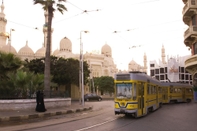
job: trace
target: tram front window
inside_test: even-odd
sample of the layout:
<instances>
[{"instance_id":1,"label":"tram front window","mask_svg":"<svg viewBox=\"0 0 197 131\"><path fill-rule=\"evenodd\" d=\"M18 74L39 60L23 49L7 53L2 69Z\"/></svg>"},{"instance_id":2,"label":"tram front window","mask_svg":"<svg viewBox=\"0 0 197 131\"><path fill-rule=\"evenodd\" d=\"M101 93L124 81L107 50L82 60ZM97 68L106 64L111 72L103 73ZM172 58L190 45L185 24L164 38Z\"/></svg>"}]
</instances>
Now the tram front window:
<instances>
[{"instance_id":1,"label":"tram front window","mask_svg":"<svg viewBox=\"0 0 197 131\"><path fill-rule=\"evenodd\" d=\"M132 96L132 83L122 83L120 84L116 84L116 97L119 98L131 98Z\"/></svg>"}]
</instances>

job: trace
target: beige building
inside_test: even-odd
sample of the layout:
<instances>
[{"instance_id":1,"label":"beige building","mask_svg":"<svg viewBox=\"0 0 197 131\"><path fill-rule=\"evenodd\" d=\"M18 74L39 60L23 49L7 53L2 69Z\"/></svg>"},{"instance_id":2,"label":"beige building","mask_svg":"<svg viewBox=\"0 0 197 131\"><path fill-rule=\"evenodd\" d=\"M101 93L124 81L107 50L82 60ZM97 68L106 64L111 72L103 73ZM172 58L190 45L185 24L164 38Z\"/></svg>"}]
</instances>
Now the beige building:
<instances>
[{"instance_id":1,"label":"beige building","mask_svg":"<svg viewBox=\"0 0 197 131\"><path fill-rule=\"evenodd\" d=\"M10 30L10 34L6 34L6 27L7 21L5 18L3 1L1 6L0 21L0 51L6 52L8 53L12 53L21 58L22 60L27 59L32 60L30 59L40 58L45 56L46 45L47 39L46 41L47 35L47 26L46 26L48 18L47 19L48 15L46 12L44 13L45 19L45 23L43 27L44 41L44 42L40 49L39 49L34 53L32 49L28 46L28 40L26 43L18 52L15 49L11 44L11 34L12 30ZM91 77L109 76L114 77L114 74L118 72L116 65L113 60L111 47L107 44L104 44L101 49L101 52L91 52L89 53L87 52L83 55L84 59L89 65L91 73ZM66 37L64 37L61 41L60 39L59 49L57 49L53 52L51 54L58 57L79 59L80 55L78 54L74 54L72 51L72 42ZM79 87L72 85L71 90L71 96L74 100L79 98ZM88 86L85 86L85 93L87 93L90 91ZM63 87L62 87L58 90L65 91L66 89L67 88ZM8 38L8 42L6 45L7 37Z\"/></svg>"},{"instance_id":2,"label":"beige building","mask_svg":"<svg viewBox=\"0 0 197 131\"><path fill-rule=\"evenodd\" d=\"M186 59L185 63L185 67L188 72L192 75L193 83L197 83L197 82L194 81L197 81L197 0L182 0L185 5L184 6L182 12L183 17L183 21L187 26L188 24L188 28L184 33L184 43L191 51L191 55L190 57Z\"/></svg>"},{"instance_id":3,"label":"beige building","mask_svg":"<svg viewBox=\"0 0 197 131\"><path fill-rule=\"evenodd\" d=\"M142 59L144 59L143 63L144 61L144 66L142 66L135 62L133 59L129 62L128 67L128 71L138 71L147 73L147 58L146 54L144 54L144 58Z\"/></svg>"}]
</instances>

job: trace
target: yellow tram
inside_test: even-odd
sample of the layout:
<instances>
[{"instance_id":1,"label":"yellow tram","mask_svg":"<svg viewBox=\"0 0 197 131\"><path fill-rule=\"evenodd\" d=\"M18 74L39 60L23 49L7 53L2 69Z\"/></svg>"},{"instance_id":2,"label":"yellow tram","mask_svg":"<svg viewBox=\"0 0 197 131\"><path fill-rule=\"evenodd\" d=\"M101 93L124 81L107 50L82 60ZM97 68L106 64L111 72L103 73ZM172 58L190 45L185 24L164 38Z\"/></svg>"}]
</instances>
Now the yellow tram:
<instances>
[{"instance_id":1,"label":"yellow tram","mask_svg":"<svg viewBox=\"0 0 197 131\"><path fill-rule=\"evenodd\" d=\"M162 86L164 90L163 95L163 101L161 102L166 103L171 103L186 102L191 102L191 101L193 98L193 94L192 85L187 84L183 83L162 83Z\"/></svg>"},{"instance_id":2,"label":"yellow tram","mask_svg":"<svg viewBox=\"0 0 197 131\"><path fill-rule=\"evenodd\" d=\"M192 100L193 96L192 92L192 88L191 86L187 84L177 83L162 83L159 81L153 78L142 72L130 72L128 73L123 73L117 74L116 73L114 83L115 81L115 96L114 100L115 104L115 108L114 110L115 114L119 114L132 115L136 117L140 117L145 115L149 112L153 111L157 109L162 106L163 103L168 103L173 101L178 102L188 102ZM170 91L173 90L173 92Z\"/></svg>"}]
</instances>

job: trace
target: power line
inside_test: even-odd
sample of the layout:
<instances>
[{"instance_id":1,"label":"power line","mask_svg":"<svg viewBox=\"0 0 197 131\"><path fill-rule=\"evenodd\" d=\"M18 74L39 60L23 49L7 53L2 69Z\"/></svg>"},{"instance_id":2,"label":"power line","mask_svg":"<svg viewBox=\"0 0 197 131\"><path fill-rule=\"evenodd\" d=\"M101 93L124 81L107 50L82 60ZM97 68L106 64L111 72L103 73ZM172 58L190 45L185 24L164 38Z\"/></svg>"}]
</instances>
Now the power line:
<instances>
[{"instance_id":1,"label":"power line","mask_svg":"<svg viewBox=\"0 0 197 131\"><path fill-rule=\"evenodd\" d=\"M12 23L25 27L33 29L39 29L36 27L34 27L23 24L19 23L13 21L7 20L8 22Z\"/></svg>"}]
</instances>

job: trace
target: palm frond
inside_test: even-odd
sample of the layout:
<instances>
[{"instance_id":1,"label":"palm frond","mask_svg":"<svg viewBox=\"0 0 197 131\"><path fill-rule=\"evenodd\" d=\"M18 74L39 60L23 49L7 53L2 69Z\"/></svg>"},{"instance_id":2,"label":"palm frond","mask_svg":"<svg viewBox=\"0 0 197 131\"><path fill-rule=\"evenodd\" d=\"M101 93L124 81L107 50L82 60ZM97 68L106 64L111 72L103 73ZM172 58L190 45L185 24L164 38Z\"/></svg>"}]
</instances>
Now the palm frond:
<instances>
[{"instance_id":1,"label":"palm frond","mask_svg":"<svg viewBox=\"0 0 197 131\"><path fill-rule=\"evenodd\" d=\"M67 11L67 8L62 4L57 4L56 7L57 5L57 10L63 14L64 11Z\"/></svg>"},{"instance_id":2,"label":"palm frond","mask_svg":"<svg viewBox=\"0 0 197 131\"><path fill-rule=\"evenodd\" d=\"M66 0L58 0L58 2L66 2Z\"/></svg>"},{"instance_id":3,"label":"palm frond","mask_svg":"<svg viewBox=\"0 0 197 131\"><path fill-rule=\"evenodd\" d=\"M45 5L46 3L46 1L44 0L33 0L34 4L38 4Z\"/></svg>"}]
</instances>

